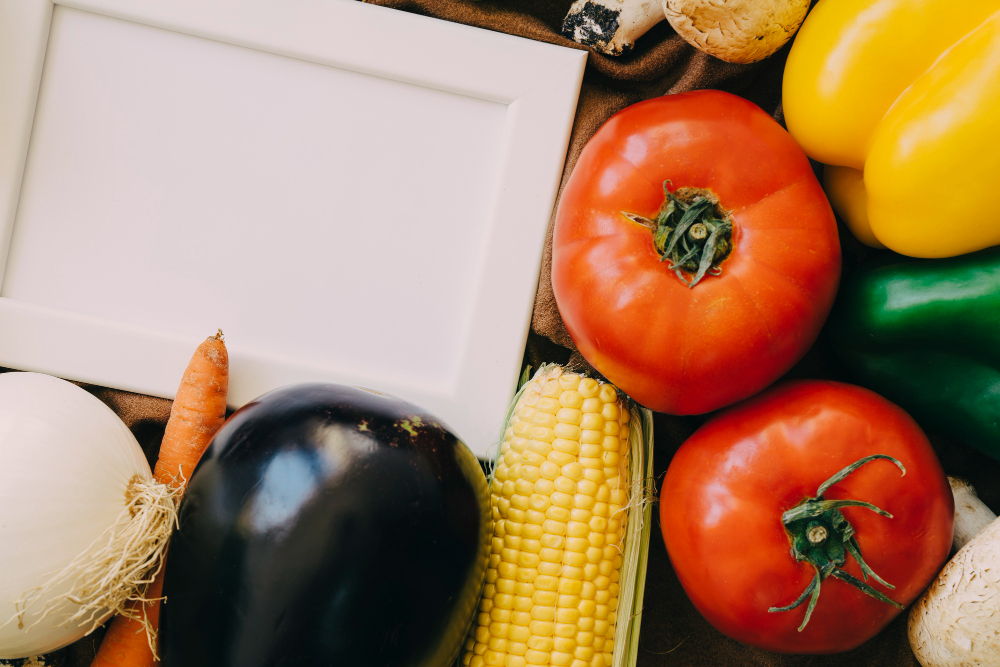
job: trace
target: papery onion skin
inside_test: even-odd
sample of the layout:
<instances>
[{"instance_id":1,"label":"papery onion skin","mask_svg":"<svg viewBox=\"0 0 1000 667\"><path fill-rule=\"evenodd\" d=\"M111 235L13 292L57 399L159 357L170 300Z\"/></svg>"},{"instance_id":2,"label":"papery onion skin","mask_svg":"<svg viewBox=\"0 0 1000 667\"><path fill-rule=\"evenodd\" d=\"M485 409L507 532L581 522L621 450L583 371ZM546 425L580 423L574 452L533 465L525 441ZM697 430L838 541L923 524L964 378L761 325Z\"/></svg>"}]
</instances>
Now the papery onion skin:
<instances>
[{"instance_id":1,"label":"papery onion skin","mask_svg":"<svg viewBox=\"0 0 1000 667\"><path fill-rule=\"evenodd\" d=\"M63 569L113 525L126 506L126 488L136 474L147 480L152 474L138 442L120 418L96 397L72 383L42 373L0 373L0 626L0 659L28 657L57 650L81 638L94 623L79 623L64 627L61 623L79 608L67 600L39 624L32 627L46 600L70 591L68 587L50 592L29 607L23 618L23 630L16 619L8 623L17 611L14 603L27 591L45 583L48 575Z\"/></svg>"},{"instance_id":2,"label":"papery onion skin","mask_svg":"<svg viewBox=\"0 0 1000 667\"><path fill-rule=\"evenodd\" d=\"M194 473L180 508L180 525L170 543L160 620L160 648L163 667L310 667L378 665L397 667L451 667L475 612L486 571L493 522L486 478L470 450L432 416L399 399L340 385L307 384L276 390L243 407L222 427Z\"/></svg>"}]
</instances>

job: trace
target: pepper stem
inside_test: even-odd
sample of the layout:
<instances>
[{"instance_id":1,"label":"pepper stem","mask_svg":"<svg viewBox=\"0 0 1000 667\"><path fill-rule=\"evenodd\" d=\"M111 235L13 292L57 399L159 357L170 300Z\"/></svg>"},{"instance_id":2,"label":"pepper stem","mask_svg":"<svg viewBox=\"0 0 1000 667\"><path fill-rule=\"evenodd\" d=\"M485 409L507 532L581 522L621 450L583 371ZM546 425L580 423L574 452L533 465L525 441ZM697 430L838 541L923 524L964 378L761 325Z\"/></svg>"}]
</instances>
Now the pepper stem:
<instances>
[{"instance_id":1,"label":"pepper stem","mask_svg":"<svg viewBox=\"0 0 1000 667\"><path fill-rule=\"evenodd\" d=\"M819 486L815 497L806 499L791 509L784 512L781 517L792 544L791 554L798 561L808 561L817 571L810 583L798 598L788 606L768 608L768 612L781 612L793 610L809 599L804 620L797 630L802 631L807 625L818 600L822 582L831 575L855 587L880 601L902 609L902 606L865 582L854 577L842 569L849 555L857 562L866 581L869 576L890 590L895 588L872 571L863 558L852 526L839 510L844 507L863 507L891 519L891 514L868 502L856 500L825 500L823 496L827 490L867 463L879 459L886 459L898 466L904 476L906 471L901 462L887 455L877 454L865 457L842 469Z\"/></svg>"},{"instance_id":2,"label":"pepper stem","mask_svg":"<svg viewBox=\"0 0 1000 667\"><path fill-rule=\"evenodd\" d=\"M721 275L720 263L732 252L733 222L729 213L720 207L716 196L709 190L697 188L679 188L672 193L667 186L672 183L668 180L663 183L664 201L655 220L631 213L622 212L625 218L651 229L654 247L661 261L669 261L669 267L686 286L693 287L707 275ZM690 281L684 274L691 275Z\"/></svg>"}]
</instances>

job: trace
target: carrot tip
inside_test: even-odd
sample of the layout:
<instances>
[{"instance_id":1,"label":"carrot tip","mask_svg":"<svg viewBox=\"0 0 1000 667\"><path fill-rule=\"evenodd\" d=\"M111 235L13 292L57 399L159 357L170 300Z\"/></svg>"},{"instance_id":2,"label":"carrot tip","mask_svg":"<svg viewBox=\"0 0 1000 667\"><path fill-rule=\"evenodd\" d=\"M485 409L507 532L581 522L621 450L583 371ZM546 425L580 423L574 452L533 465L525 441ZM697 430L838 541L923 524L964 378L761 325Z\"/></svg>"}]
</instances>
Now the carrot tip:
<instances>
[{"instance_id":1,"label":"carrot tip","mask_svg":"<svg viewBox=\"0 0 1000 667\"><path fill-rule=\"evenodd\" d=\"M216 334L215 335L210 337L210 339L219 340L217 341L225 342L224 339L224 335L222 330L218 329Z\"/></svg>"}]
</instances>

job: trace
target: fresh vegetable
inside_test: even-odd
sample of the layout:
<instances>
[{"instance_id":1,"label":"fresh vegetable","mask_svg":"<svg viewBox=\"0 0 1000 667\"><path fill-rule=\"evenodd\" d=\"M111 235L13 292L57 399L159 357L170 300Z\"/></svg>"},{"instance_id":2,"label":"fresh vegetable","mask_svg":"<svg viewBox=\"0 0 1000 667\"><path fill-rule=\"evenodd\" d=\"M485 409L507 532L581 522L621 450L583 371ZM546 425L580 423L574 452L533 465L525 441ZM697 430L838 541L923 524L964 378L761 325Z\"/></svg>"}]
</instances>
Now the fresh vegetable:
<instances>
[{"instance_id":1,"label":"fresh vegetable","mask_svg":"<svg viewBox=\"0 0 1000 667\"><path fill-rule=\"evenodd\" d=\"M741 0L722 2L715 0L662 0L663 9L670 24L685 41L702 51L727 62L740 63L752 63L770 56L787 43L799 28L809 9L810 0Z\"/></svg>"},{"instance_id":2,"label":"fresh vegetable","mask_svg":"<svg viewBox=\"0 0 1000 667\"><path fill-rule=\"evenodd\" d=\"M997 515L990 510L978 497L975 490L968 481L952 477L948 477L955 503L955 520L953 540L953 551L958 552L973 538L980 533L994 521Z\"/></svg>"},{"instance_id":3,"label":"fresh vegetable","mask_svg":"<svg viewBox=\"0 0 1000 667\"><path fill-rule=\"evenodd\" d=\"M568 332L587 361L619 388L642 405L661 412L691 414L707 412L757 393L790 368L812 344L832 305L840 270L840 250L833 214L803 152L772 118L748 101L726 93L706 90L657 98L630 106L610 119L586 145L565 187L555 221L552 276L555 299Z\"/></svg>"},{"instance_id":4,"label":"fresh vegetable","mask_svg":"<svg viewBox=\"0 0 1000 667\"><path fill-rule=\"evenodd\" d=\"M897 252L918 257L946 257L970 252L1000 243L1000 191L992 185L1000 176L1000 154L989 148L1000 140L1000 125L994 119L1000 99L1000 0L980 0L959 5L943 0L819 0L802 27L789 54L783 82L783 109L788 128L810 157L830 165L826 182L833 202L860 240L873 245L874 240Z\"/></svg>"},{"instance_id":5,"label":"fresh vegetable","mask_svg":"<svg viewBox=\"0 0 1000 667\"><path fill-rule=\"evenodd\" d=\"M184 372L170 412L153 475L162 482L183 486L189 478L214 436L224 423L229 381L229 357L221 330L199 345Z\"/></svg>"},{"instance_id":6,"label":"fresh vegetable","mask_svg":"<svg viewBox=\"0 0 1000 667\"><path fill-rule=\"evenodd\" d=\"M924 425L950 434L1000 460L1000 360L996 353L1000 338L997 316L1000 308L1000 248L946 260L900 262L861 269L845 284L832 317L830 331L834 349L857 380L902 406Z\"/></svg>"},{"instance_id":7,"label":"fresh vegetable","mask_svg":"<svg viewBox=\"0 0 1000 667\"><path fill-rule=\"evenodd\" d=\"M632 50L637 40L655 25L663 21L665 17L660 0L576 0L571 6L563 22L561 30L562 35L582 44L609 55L624 55Z\"/></svg>"},{"instance_id":8,"label":"fresh vegetable","mask_svg":"<svg viewBox=\"0 0 1000 667\"><path fill-rule=\"evenodd\" d=\"M494 522L490 560L478 617L472 628L462 660L466 666L511 665L619 665L637 646L642 590L650 512L641 505L645 477L651 474L643 431L651 427L651 414L633 413L614 387L552 366L542 367L524 388L509 414L491 485Z\"/></svg>"},{"instance_id":9,"label":"fresh vegetable","mask_svg":"<svg viewBox=\"0 0 1000 667\"><path fill-rule=\"evenodd\" d=\"M166 426L153 476L157 482L174 486L181 492L199 460L225 419L229 374L228 354L221 331L199 344L184 372ZM112 621L91 667L153 667L157 661L145 630L148 626L152 637L158 625L160 600L163 583L163 571L159 568L146 593L147 602L134 602L129 615L120 615Z\"/></svg>"},{"instance_id":10,"label":"fresh vegetable","mask_svg":"<svg viewBox=\"0 0 1000 667\"><path fill-rule=\"evenodd\" d=\"M908 633L911 647L920 664L926 667L957 667L1000 664L1000 637L995 620L1000 613L1000 597L996 594L1000 587L1000 524L991 510L980 501L969 483L949 478L953 488L956 508L955 519L956 534L955 545L958 552L941 571L934 582L913 606L909 615Z\"/></svg>"},{"instance_id":11,"label":"fresh vegetable","mask_svg":"<svg viewBox=\"0 0 1000 667\"><path fill-rule=\"evenodd\" d=\"M194 474L181 504L179 527L171 541L164 588L168 603L161 608L161 653L164 667L231 667L361 665L448 667L456 658L475 611L486 570L491 529L489 488L474 454L436 419L404 401L373 392L338 385L306 384L274 390L238 410L219 431Z\"/></svg>"},{"instance_id":12,"label":"fresh vegetable","mask_svg":"<svg viewBox=\"0 0 1000 667\"><path fill-rule=\"evenodd\" d=\"M153 482L143 452L125 424L104 404L85 390L58 378L35 373L5 373L0 376L0 610L0 658L19 658L49 652L70 644L102 624L112 612L136 597L135 587L146 579L148 570L159 560L173 525L175 500L171 490Z\"/></svg>"},{"instance_id":13,"label":"fresh vegetable","mask_svg":"<svg viewBox=\"0 0 1000 667\"><path fill-rule=\"evenodd\" d=\"M660 498L660 517L666 547L678 578L697 609L721 632L741 642L769 650L790 653L831 653L853 648L876 634L926 587L947 557L952 540L953 502L946 478L924 433L905 412L867 389L827 381L799 381L778 386L711 419L681 446L668 468Z\"/></svg>"}]
</instances>

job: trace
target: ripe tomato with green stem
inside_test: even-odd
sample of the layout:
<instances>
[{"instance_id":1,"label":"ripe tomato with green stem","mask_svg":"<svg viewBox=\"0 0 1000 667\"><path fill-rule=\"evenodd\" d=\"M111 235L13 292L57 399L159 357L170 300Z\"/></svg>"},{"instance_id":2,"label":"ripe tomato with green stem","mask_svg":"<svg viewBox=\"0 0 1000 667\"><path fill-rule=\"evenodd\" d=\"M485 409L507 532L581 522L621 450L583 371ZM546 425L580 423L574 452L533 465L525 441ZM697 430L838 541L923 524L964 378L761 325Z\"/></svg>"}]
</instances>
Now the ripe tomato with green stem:
<instances>
[{"instance_id":1,"label":"ripe tomato with green stem","mask_svg":"<svg viewBox=\"0 0 1000 667\"><path fill-rule=\"evenodd\" d=\"M900 408L867 389L829 381L801 381L784 384L718 414L693 434L676 453L664 478L659 507L663 537L676 574L695 607L717 629L736 640L771 651L790 653L835 653L853 648L875 635L922 592L947 559L952 543L954 503L951 490L934 452L919 426Z\"/></svg>"},{"instance_id":2,"label":"ripe tomato with green stem","mask_svg":"<svg viewBox=\"0 0 1000 667\"><path fill-rule=\"evenodd\" d=\"M775 120L747 100L719 91L705 90L651 99L626 108L606 122L584 148L562 194L554 227L552 284L559 311L576 346L591 365L639 403L654 410L675 414L700 414L745 398L765 388L793 365L813 343L831 307L840 275L840 247L833 213L803 151Z\"/></svg>"}]
</instances>

